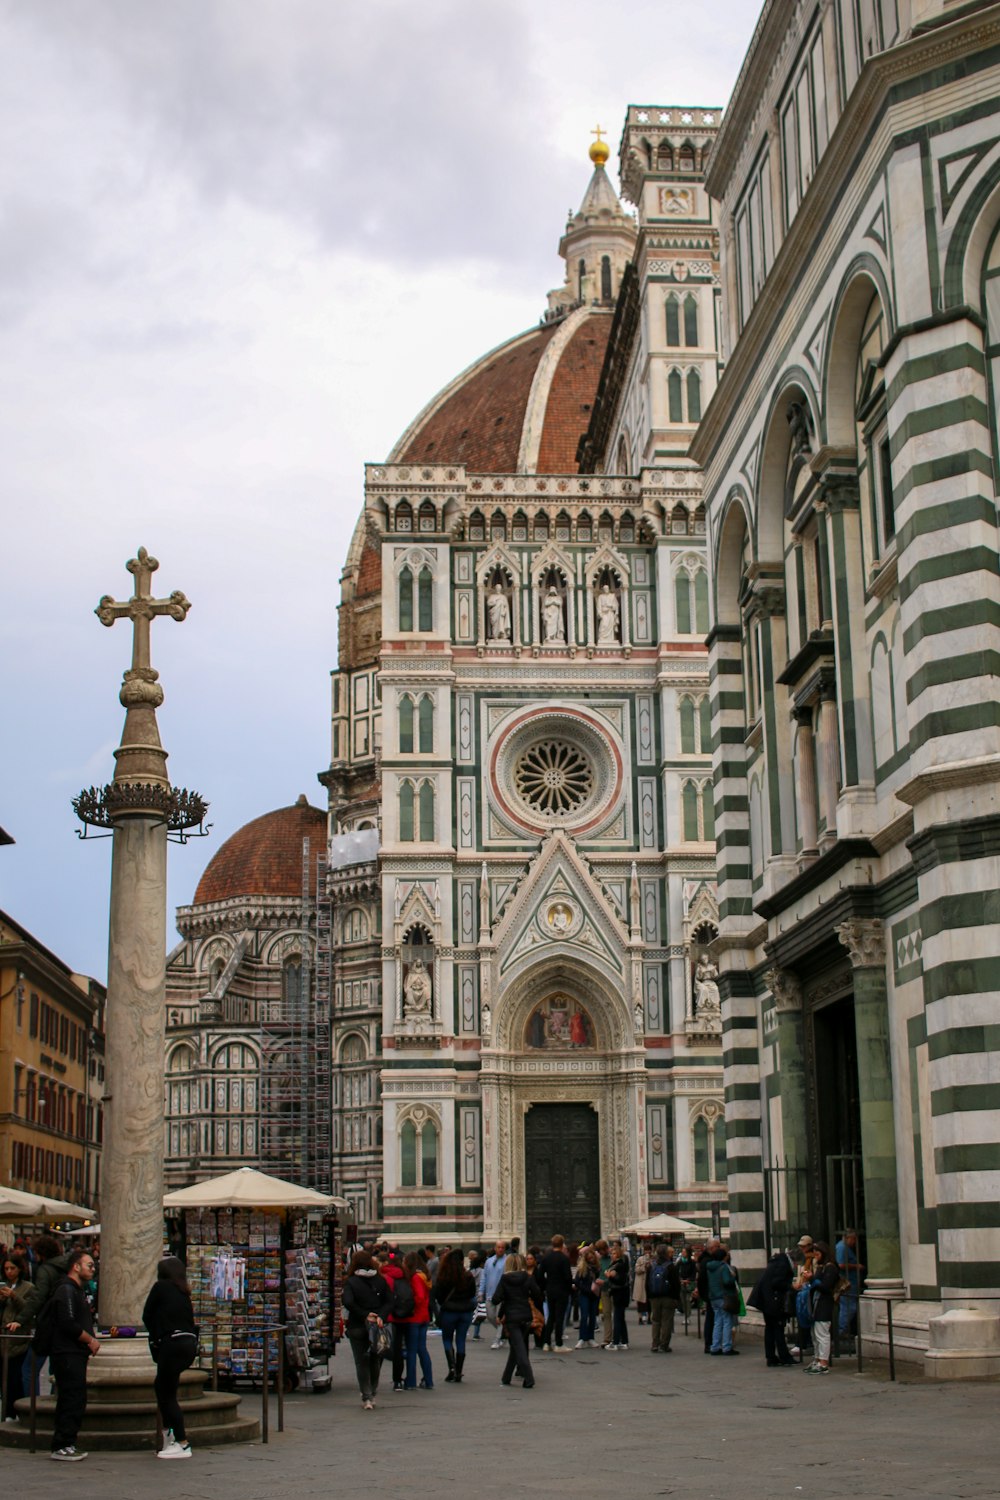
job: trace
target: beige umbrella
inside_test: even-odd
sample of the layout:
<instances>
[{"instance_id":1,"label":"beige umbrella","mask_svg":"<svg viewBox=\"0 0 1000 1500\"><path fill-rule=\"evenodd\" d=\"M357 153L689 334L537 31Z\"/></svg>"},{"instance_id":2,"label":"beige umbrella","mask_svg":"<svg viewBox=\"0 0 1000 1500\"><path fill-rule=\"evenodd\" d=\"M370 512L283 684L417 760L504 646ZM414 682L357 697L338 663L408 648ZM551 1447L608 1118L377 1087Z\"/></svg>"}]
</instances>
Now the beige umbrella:
<instances>
[{"instance_id":1,"label":"beige umbrella","mask_svg":"<svg viewBox=\"0 0 1000 1500\"><path fill-rule=\"evenodd\" d=\"M66 1220L83 1221L97 1218L94 1210L40 1194L29 1193L0 1184L0 1222L32 1222L44 1220Z\"/></svg>"},{"instance_id":2,"label":"beige umbrella","mask_svg":"<svg viewBox=\"0 0 1000 1500\"><path fill-rule=\"evenodd\" d=\"M324 1210L348 1211L350 1207L346 1200L329 1195L271 1176L251 1167L242 1167L230 1172L168 1193L163 1200L166 1209L203 1207L210 1208L242 1207L249 1208L310 1208Z\"/></svg>"},{"instance_id":3,"label":"beige umbrella","mask_svg":"<svg viewBox=\"0 0 1000 1500\"><path fill-rule=\"evenodd\" d=\"M704 1235L709 1232L706 1226L700 1226L679 1218L666 1214L659 1214L624 1227L620 1233L638 1237L646 1237L658 1234L687 1234Z\"/></svg>"}]
</instances>

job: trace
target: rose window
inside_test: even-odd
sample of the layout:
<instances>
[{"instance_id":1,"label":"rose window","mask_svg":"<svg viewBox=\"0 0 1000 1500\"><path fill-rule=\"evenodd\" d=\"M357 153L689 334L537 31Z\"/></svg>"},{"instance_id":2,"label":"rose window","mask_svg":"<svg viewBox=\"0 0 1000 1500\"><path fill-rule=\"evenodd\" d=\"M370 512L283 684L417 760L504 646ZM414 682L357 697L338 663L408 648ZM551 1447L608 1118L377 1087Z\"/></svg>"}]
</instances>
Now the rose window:
<instances>
[{"instance_id":1,"label":"rose window","mask_svg":"<svg viewBox=\"0 0 1000 1500\"><path fill-rule=\"evenodd\" d=\"M517 760L514 770L514 783L519 795L529 807L547 816L563 816L573 813L589 799L594 789L594 780L591 764L583 752L576 746L561 740L549 739L531 744Z\"/></svg>"}]
</instances>

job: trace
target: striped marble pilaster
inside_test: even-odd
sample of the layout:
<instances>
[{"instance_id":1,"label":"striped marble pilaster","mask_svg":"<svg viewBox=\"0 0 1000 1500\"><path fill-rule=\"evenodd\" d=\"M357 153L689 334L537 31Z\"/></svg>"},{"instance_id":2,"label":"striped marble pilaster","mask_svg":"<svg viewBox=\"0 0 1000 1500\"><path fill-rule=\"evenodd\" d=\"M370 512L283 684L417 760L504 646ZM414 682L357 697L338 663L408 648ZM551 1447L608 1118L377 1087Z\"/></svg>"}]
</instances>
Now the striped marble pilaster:
<instances>
[{"instance_id":1,"label":"striped marble pilaster","mask_svg":"<svg viewBox=\"0 0 1000 1500\"><path fill-rule=\"evenodd\" d=\"M754 994L751 976L746 971L732 971L722 974L719 981L723 1018L723 1075L727 1136L727 1174L730 1232L732 1250L742 1252L741 1265L764 1263L764 1216L760 1058L759 1003Z\"/></svg>"},{"instance_id":2,"label":"striped marble pilaster","mask_svg":"<svg viewBox=\"0 0 1000 1500\"><path fill-rule=\"evenodd\" d=\"M744 740L746 729L740 626L736 625L716 625L708 637L713 751L713 775L717 860L718 900L721 932L744 930L752 915L750 836Z\"/></svg>"}]
</instances>

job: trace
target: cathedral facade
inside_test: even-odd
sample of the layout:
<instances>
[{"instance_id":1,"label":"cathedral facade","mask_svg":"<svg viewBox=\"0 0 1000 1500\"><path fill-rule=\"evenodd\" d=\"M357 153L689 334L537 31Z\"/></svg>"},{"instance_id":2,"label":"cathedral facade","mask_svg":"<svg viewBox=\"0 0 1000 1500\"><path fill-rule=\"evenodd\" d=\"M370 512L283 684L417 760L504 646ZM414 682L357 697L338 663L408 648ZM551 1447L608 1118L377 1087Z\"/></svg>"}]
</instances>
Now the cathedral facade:
<instances>
[{"instance_id":1,"label":"cathedral facade","mask_svg":"<svg viewBox=\"0 0 1000 1500\"><path fill-rule=\"evenodd\" d=\"M717 379L718 244L703 178L720 111L632 110L626 129L624 186L639 214L626 213L607 177L605 143L592 147L593 177L559 244L567 271L538 326L486 355L430 402L383 463L367 466L364 505L344 571L329 787L334 948L333 1049L341 1089L352 1073L359 1100L380 1099L380 1159L362 1156L350 1110L334 1118L335 1189L363 1206L358 1218L401 1238L592 1236L663 1208L706 1223L724 1207L726 1162L718 975L707 950L717 926L707 658L708 586L701 479L684 454ZM351 839L374 824L378 843L352 858Z\"/></svg>"}]
</instances>

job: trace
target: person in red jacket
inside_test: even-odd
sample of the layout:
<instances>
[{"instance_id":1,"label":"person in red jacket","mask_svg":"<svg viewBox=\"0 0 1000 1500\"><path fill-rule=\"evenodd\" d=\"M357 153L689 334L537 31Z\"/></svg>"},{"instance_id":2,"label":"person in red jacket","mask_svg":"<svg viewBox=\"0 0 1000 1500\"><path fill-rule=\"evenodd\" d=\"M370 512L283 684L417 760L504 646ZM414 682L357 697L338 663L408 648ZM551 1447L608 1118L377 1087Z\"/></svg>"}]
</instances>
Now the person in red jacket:
<instances>
[{"instance_id":1,"label":"person in red jacket","mask_svg":"<svg viewBox=\"0 0 1000 1500\"><path fill-rule=\"evenodd\" d=\"M405 1389L413 1389L417 1387L416 1370L418 1357L422 1371L421 1388L433 1389L433 1367L427 1347L427 1333L430 1320L430 1293L431 1285L424 1269L422 1260L416 1253L410 1252L403 1259L403 1271L410 1281L414 1299L414 1312L404 1320L406 1363Z\"/></svg>"},{"instance_id":2,"label":"person in red jacket","mask_svg":"<svg viewBox=\"0 0 1000 1500\"><path fill-rule=\"evenodd\" d=\"M392 1388L394 1393L402 1392L404 1388L403 1381L405 1357L405 1323L394 1313L390 1313L389 1322L392 1338ZM394 1294L397 1284L405 1279L401 1258L395 1247L390 1247L387 1255L379 1258L379 1264L382 1276L389 1284Z\"/></svg>"}]
</instances>

